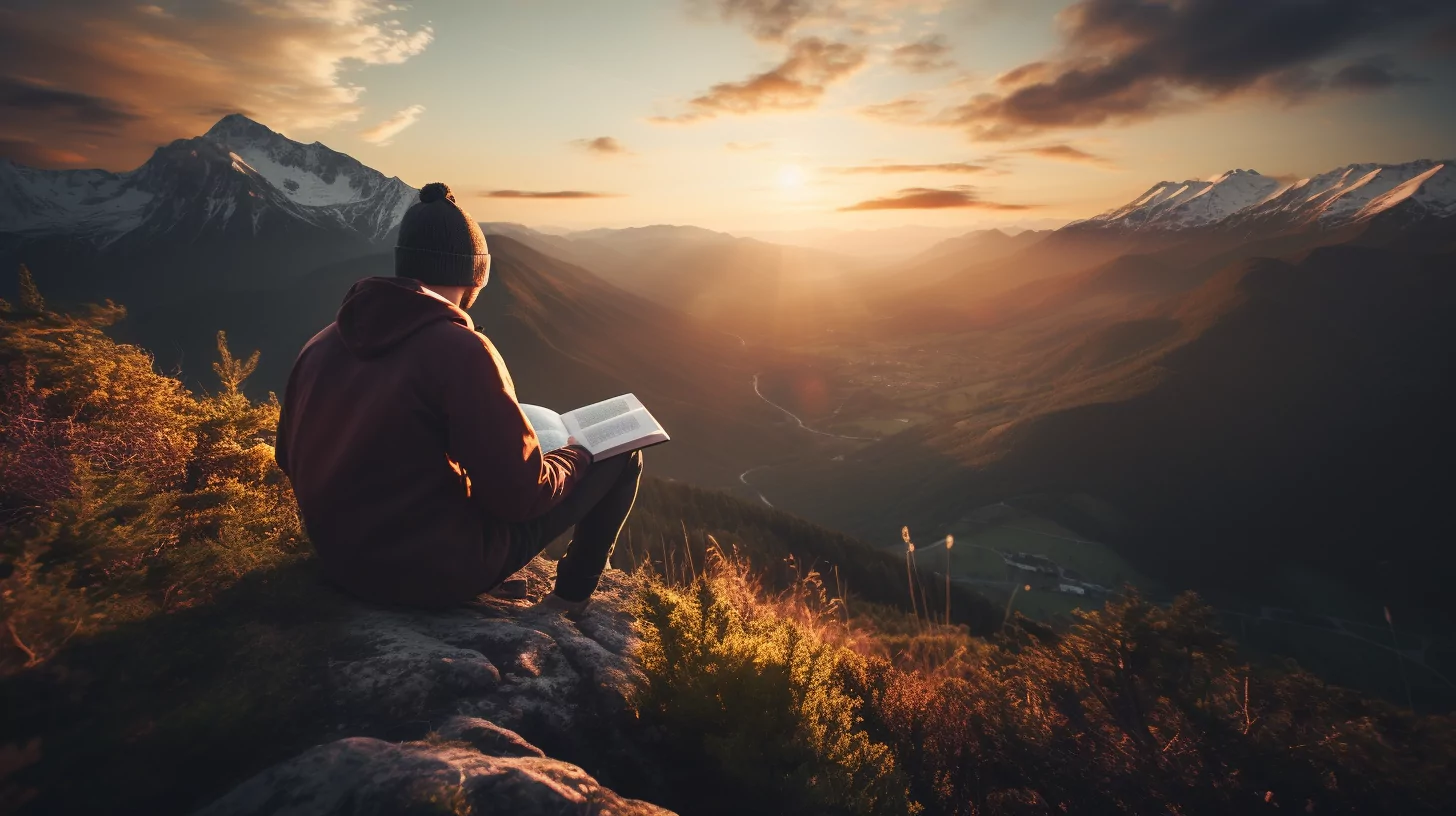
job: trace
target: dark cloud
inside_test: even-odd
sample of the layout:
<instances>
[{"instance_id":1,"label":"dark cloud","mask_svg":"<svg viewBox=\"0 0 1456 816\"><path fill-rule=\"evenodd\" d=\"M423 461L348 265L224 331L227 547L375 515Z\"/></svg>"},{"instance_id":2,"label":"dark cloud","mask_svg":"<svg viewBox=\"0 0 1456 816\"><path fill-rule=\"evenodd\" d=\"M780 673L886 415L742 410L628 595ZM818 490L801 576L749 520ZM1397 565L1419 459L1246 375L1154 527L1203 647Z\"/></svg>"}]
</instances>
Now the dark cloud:
<instances>
[{"instance_id":1,"label":"dark cloud","mask_svg":"<svg viewBox=\"0 0 1456 816\"><path fill-rule=\"evenodd\" d=\"M606 136L587 139L575 139L570 144L592 153L605 156L622 155L631 155L630 151L615 138Z\"/></svg>"},{"instance_id":2,"label":"dark cloud","mask_svg":"<svg viewBox=\"0 0 1456 816\"><path fill-rule=\"evenodd\" d=\"M928 73L951 67L956 63L948 57L951 48L942 35L930 35L915 42L898 47L891 52L891 62L898 67L912 73Z\"/></svg>"},{"instance_id":3,"label":"dark cloud","mask_svg":"<svg viewBox=\"0 0 1456 816\"><path fill-rule=\"evenodd\" d=\"M100 126L114 126L141 118L121 104L98 96L54 87L21 78L0 76L0 116L23 116L41 114L50 114L82 124Z\"/></svg>"},{"instance_id":4,"label":"dark cloud","mask_svg":"<svg viewBox=\"0 0 1456 816\"><path fill-rule=\"evenodd\" d=\"M969 208L1000 211L1022 211L1036 208L1041 205L1007 204L982 200L973 188L966 186L957 186L949 188L908 188L900 190L893 196L871 199L838 209L842 211L859 211L901 209L924 209Z\"/></svg>"},{"instance_id":5,"label":"dark cloud","mask_svg":"<svg viewBox=\"0 0 1456 816\"><path fill-rule=\"evenodd\" d=\"M203 132L225 112L243 111L290 135L359 120L365 111L355 68L400 63L423 51L434 35L429 27L408 28L398 21L400 6L390 0L238 0L234 2L173 2L160 6L110 0L32 0L28 2L0 2L0 78L0 125L0 137L83 154L104 168L129 169L137 165L160 143Z\"/></svg>"},{"instance_id":6,"label":"dark cloud","mask_svg":"<svg viewBox=\"0 0 1456 816\"><path fill-rule=\"evenodd\" d=\"M0 138L0 157L22 164L37 167L54 168L74 167L88 162L85 156L71 151L47 147L28 140L20 139Z\"/></svg>"},{"instance_id":7,"label":"dark cloud","mask_svg":"<svg viewBox=\"0 0 1456 816\"><path fill-rule=\"evenodd\" d=\"M967 127L975 137L993 139L1017 137L1057 128L1088 127L1146 119L1203 101L1247 93L1261 93L1292 98L1334 86L1333 78L1319 76L1316 64L1349 45L1400 24L1431 18L1450 7L1450 0L1104 0L1079 0L1058 15L1066 39L1064 50L1053 58L1025 64L1000 77L1003 92L977 95L939 120ZM1374 77L1375 72L1359 68L1350 88Z\"/></svg>"},{"instance_id":8,"label":"dark cloud","mask_svg":"<svg viewBox=\"0 0 1456 816\"><path fill-rule=\"evenodd\" d=\"M896 174L937 172L942 173L959 173L964 174L985 172L989 169L987 166L962 162L960 163L914 164L893 164L856 166L827 168L829 172L844 174Z\"/></svg>"},{"instance_id":9,"label":"dark cloud","mask_svg":"<svg viewBox=\"0 0 1456 816\"><path fill-rule=\"evenodd\" d=\"M1424 78L1398 69L1395 59L1387 55L1378 55L1347 64L1330 77L1329 84L1331 88L1360 92L1381 90L1397 85L1422 83Z\"/></svg>"},{"instance_id":10,"label":"dark cloud","mask_svg":"<svg viewBox=\"0 0 1456 816\"><path fill-rule=\"evenodd\" d=\"M620 194L565 190L561 191L532 191L510 190L483 191L480 196L489 198L530 199L588 199L620 197Z\"/></svg>"},{"instance_id":11,"label":"dark cloud","mask_svg":"<svg viewBox=\"0 0 1456 816\"><path fill-rule=\"evenodd\" d=\"M1108 159L1067 144L1053 144L1047 145L1023 148L1007 151L1011 153L1029 155L1052 160L1092 165L1102 167L1110 167L1114 164Z\"/></svg>"},{"instance_id":12,"label":"dark cloud","mask_svg":"<svg viewBox=\"0 0 1456 816\"><path fill-rule=\"evenodd\" d=\"M722 83L688 102L688 111L675 116L652 117L652 122L683 124L714 118L723 115L745 115L764 112L804 110L815 106L831 84L848 76L860 68L866 59L863 47L808 37L795 42L785 60L770 70L740 82Z\"/></svg>"}]
</instances>

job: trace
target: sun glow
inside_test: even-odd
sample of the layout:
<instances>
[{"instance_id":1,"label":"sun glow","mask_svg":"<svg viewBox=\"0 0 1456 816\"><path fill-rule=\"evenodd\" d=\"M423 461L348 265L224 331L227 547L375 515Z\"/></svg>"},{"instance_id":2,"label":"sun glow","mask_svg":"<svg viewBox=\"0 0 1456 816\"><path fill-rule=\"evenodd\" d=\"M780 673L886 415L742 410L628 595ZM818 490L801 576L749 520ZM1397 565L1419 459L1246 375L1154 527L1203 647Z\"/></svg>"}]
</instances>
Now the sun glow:
<instances>
[{"instance_id":1,"label":"sun glow","mask_svg":"<svg viewBox=\"0 0 1456 816\"><path fill-rule=\"evenodd\" d=\"M806 178L805 170L797 164L788 164L780 167L778 174L778 185L783 189L798 189L804 185Z\"/></svg>"}]
</instances>

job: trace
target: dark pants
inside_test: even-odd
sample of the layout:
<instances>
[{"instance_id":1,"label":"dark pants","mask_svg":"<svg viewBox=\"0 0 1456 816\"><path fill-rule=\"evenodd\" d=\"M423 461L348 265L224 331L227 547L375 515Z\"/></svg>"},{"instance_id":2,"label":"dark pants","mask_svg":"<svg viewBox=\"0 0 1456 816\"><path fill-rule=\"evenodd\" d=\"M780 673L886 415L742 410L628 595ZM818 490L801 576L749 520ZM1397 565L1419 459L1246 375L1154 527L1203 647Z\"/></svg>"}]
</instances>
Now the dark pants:
<instances>
[{"instance_id":1,"label":"dark pants","mask_svg":"<svg viewBox=\"0 0 1456 816\"><path fill-rule=\"evenodd\" d=\"M553 541L574 526L575 531L564 557L558 562L555 594L569 601L584 601L595 591L600 577L607 565L618 536L634 504L643 467L642 451L636 451L590 464L587 472L562 502L540 517L509 526L509 550L499 580L504 580L525 566Z\"/></svg>"}]
</instances>

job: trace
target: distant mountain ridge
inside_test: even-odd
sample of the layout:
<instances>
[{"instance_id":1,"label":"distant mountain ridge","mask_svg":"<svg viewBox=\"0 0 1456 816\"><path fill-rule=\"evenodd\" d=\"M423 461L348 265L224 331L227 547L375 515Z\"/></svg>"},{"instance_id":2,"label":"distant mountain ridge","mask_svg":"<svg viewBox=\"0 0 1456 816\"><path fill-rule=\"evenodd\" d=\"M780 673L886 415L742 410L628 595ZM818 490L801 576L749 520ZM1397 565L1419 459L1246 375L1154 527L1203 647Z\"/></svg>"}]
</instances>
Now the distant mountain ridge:
<instances>
[{"instance_id":1,"label":"distant mountain ridge","mask_svg":"<svg viewBox=\"0 0 1456 816\"><path fill-rule=\"evenodd\" d=\"M378 243L387 239L418 191L395 176L390 177L318 142L306 146L240 114L225 116L205 134L159 147L141 167L120 174L102 170L43 170L0 160L0 232L30 239L64 238L83 242L103 251L163 240L179 243L194 243L216 238L336 234Z\"/></svg>"},{"instance_id":2,"label":"distant mountain ridge","mask_svg":"<svg viewBox=\"0 0 1456 816\"><path fill-rule=\"evenodd\" d=\"M1213 179L1158 183L1129 204L1068 225L1066 231L1080 233L1103 231L1131 233L1166 232L1203 228L1269 233L1309 227L1328 229L1348 226L1390 214L1416 219L1456 217L1456 165L1450 160L1425 159L1397 164L1355 163L1288 184L1252 170L1234 169Z\"/></svg>"}]
</instances>

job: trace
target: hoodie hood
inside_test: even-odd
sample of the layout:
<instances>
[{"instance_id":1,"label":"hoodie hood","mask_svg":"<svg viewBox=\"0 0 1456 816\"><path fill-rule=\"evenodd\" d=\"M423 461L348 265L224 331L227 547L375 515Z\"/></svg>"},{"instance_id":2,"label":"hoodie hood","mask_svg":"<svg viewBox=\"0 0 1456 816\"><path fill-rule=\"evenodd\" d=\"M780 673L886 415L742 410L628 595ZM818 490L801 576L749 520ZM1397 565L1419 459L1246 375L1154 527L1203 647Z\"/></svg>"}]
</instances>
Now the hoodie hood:
<instances>
[{"instance_id":1,"label":"hoodie hood","mask_svg":"<svg viewBox=\"0 0 1456 816\"><path fill-rule=\"evenodd\" d=\"M339 333L346 347L358 358L365 359L381 356L428 325L441 321L455 322L473 331L474 325L469 315L458 307L426 289L417 281L405 278L373 277L356 282L346 295L336 319Z\"/></svg>"}]
</instances>

